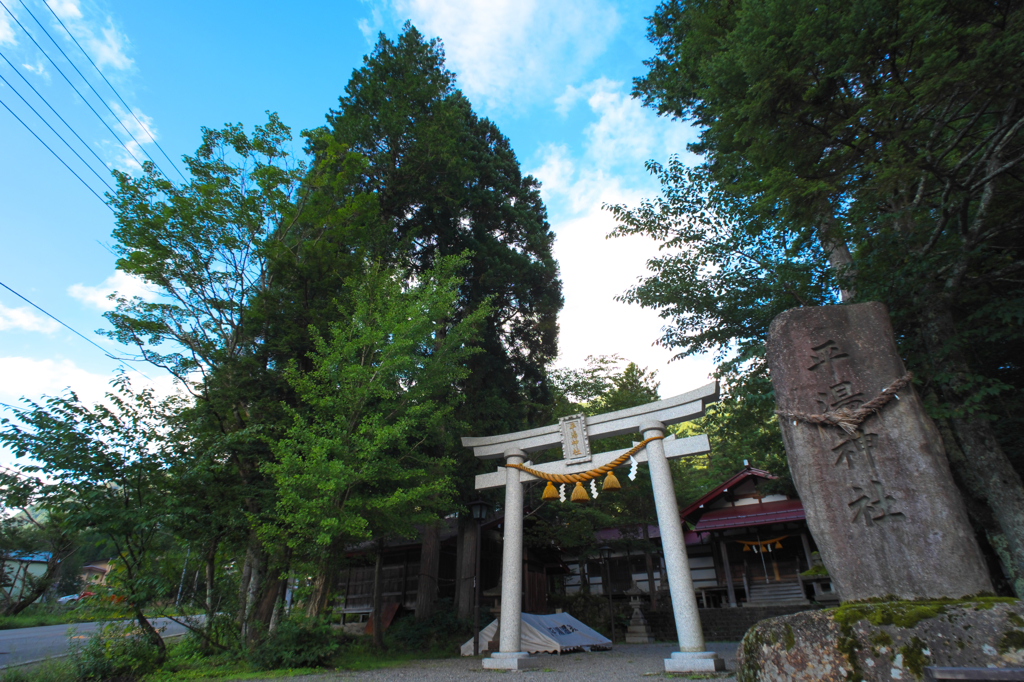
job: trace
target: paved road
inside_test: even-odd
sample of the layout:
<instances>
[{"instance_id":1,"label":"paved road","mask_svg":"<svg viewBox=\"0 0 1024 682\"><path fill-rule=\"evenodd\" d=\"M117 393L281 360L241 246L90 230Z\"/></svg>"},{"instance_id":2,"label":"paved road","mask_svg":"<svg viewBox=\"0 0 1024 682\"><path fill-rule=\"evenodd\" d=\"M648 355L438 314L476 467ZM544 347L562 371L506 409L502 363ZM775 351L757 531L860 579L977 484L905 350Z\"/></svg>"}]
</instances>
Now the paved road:
<instances>
[{"instance_id":1,"label":"paved road","mask_svg":"<svg viewBox=\"0 0 1024 682\"><path fill-rule=\"evenodd\" d=\"M8 630L0 630L0 668L27 662L66 654L69 646L69 635L77 639L83 639L98 629L99 623L81 623L72 625L58 625ZM161 618L152 621L157 628L166 627L163 633L164 637L182 634L186 631L185 627L167 619Z\"/></svg>"}]
</instances>

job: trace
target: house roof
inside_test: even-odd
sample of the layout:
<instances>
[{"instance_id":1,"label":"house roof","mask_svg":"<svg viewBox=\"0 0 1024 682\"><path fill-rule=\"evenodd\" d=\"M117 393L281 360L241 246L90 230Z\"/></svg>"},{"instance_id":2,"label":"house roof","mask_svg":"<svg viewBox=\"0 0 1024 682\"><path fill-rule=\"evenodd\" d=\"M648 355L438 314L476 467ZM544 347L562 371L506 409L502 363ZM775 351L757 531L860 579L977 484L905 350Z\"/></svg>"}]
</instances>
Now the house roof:
<instances>
[{"instance_id":1,"label":"house roof","mask_svg":"<svg viewBox=\"0 0 1024 682\"><path fill-rule=\"evenodd\" d=\"M804 520L805 516L802 504L799 500L785 500L779 501L728 507L705 512L696 525L695 530L699 532L741 527L759 526L792 521Z\"/></svg>"},{"instance_id":2,"label":"house roof","mask_svg":"<svg viewBox=\"0 0 1024 682\"><path fill-rule=\"evenodd\" d=\"M721 495L728 491L728 489L736 487L746 479L750 477L756 477L770 479L776 479L777 477L767 471L747 466L714 489L692 503L681 511L680 515L683 520L696 512L703 506L708 504Z\"/></svg>"}]
</instances>

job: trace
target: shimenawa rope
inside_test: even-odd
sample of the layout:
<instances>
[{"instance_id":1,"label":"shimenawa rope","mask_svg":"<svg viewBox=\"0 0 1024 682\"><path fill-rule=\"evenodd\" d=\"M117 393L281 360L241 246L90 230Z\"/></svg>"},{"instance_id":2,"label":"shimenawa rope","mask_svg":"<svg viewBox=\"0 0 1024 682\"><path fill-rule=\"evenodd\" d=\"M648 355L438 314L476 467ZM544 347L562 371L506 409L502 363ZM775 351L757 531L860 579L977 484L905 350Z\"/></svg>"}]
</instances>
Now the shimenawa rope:
<instances>
[{"instance_id":1,"label":"shimenawa rope","mask_svg":"<svg viewBox=\"0 0 1024 682\"><path fill-rule=\"evenodd\" d=\"M646 439L616 459L600 467L576 474L550 474L518 464L506 464L505 466L518 469L548 482L542 495L543 500L552 500L559 499L559 494L555 489L552 483L577 483L571 495L571 502L584 503L589 499L583 487L582 482L595 479L607 473L607 477L602 487L602 491L611 491L620 489L620 485L612 470L623 464L631 457L642 449L651 441L664 439L664 436L655 436ZM594 493L596 498L596 487Z\"/></svg>"},{"instance_id":2,"label":"shimenawa rope","mask_svg":"<svg viewBox=\"0 0 1024 682\"><path fill-rule=\"evenodd\" d=\"M862 423L868 417L879 412L892 398L899 391L909 385L913 377L912 373L908 372L885 388L878 396L855 409L843 407L820 414L811 414L800 412L787 412L776 410L776 414L786 419L797 420L812 424L838 426L851 435L855 434Z\"/></svg>"},{"instance_id":3,"label":"shimenawa rope","mask_svg":"<svg viewBox=\"0 0 1024 682\"><path fill-rule=\"evenodd\" d=\"M546 481L557 483L572 483L589 481L607 473L626 462L630 456L634 455L646 446L650 441L663 439L663 436L654 436L646 439L616 459L600 467L579 473L573 474L550 474L519 464L509 463L504 466L518 469Z\"/></svg>"}]
</instances>

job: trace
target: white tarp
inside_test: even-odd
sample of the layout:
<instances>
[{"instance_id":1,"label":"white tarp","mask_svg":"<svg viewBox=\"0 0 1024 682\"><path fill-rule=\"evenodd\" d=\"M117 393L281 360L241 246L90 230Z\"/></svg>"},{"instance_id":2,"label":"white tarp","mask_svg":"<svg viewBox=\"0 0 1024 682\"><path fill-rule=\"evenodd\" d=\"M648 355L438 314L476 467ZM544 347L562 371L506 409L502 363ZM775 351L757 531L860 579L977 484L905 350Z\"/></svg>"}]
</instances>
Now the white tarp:
<instances>
[{"instance_id":1,"label":"white tarp","mask_svg":"<svg viewBox=\"0 0 1024 682\"><path fill-rule=\"evenodd\" d=\"M567 613L541 615L522 613L521 618L521 650L531 653L561 653L574 650L606 649L611 648L612 642ZM487 642L493 640L498 627L496 619L480 631L480 651L486 650ZM461 655L466 656L473 656L473 640L472 638L461 647Z\"/></svg>"}]
</instances>

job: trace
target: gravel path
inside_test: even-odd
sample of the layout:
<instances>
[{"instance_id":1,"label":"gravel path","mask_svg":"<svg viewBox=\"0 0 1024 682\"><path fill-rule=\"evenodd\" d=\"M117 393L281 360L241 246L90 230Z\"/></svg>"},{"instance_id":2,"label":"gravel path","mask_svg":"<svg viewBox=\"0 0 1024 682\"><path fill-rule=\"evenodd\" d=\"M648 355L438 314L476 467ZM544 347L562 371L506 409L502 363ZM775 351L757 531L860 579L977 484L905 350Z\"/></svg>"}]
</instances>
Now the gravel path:
<instances>
[{"instance_id":1,"label":"gravel path","mask_svg":"<svg viewBox=\"0 0 1024 682\"><path fill-rule=\"evenodd\" d=\"M483 670L479 659L469 658L416 661L397 667L365 672L338 672L289 678L289 682L382 681L401 680L429 682L451 682L462 681L485 682L494 675L522 675L524 680L534 679L538 682L592 682L665 678L663 659L669 656L673 648L669 643L636 645L616 644L612 651L568 654L563 656L540 654L542 668L516 673ZM717 651L726 661L727 672L707 678L686 678L734 681L737 643L707 643L709 650Z\"/></svg>"}]
</instances>

